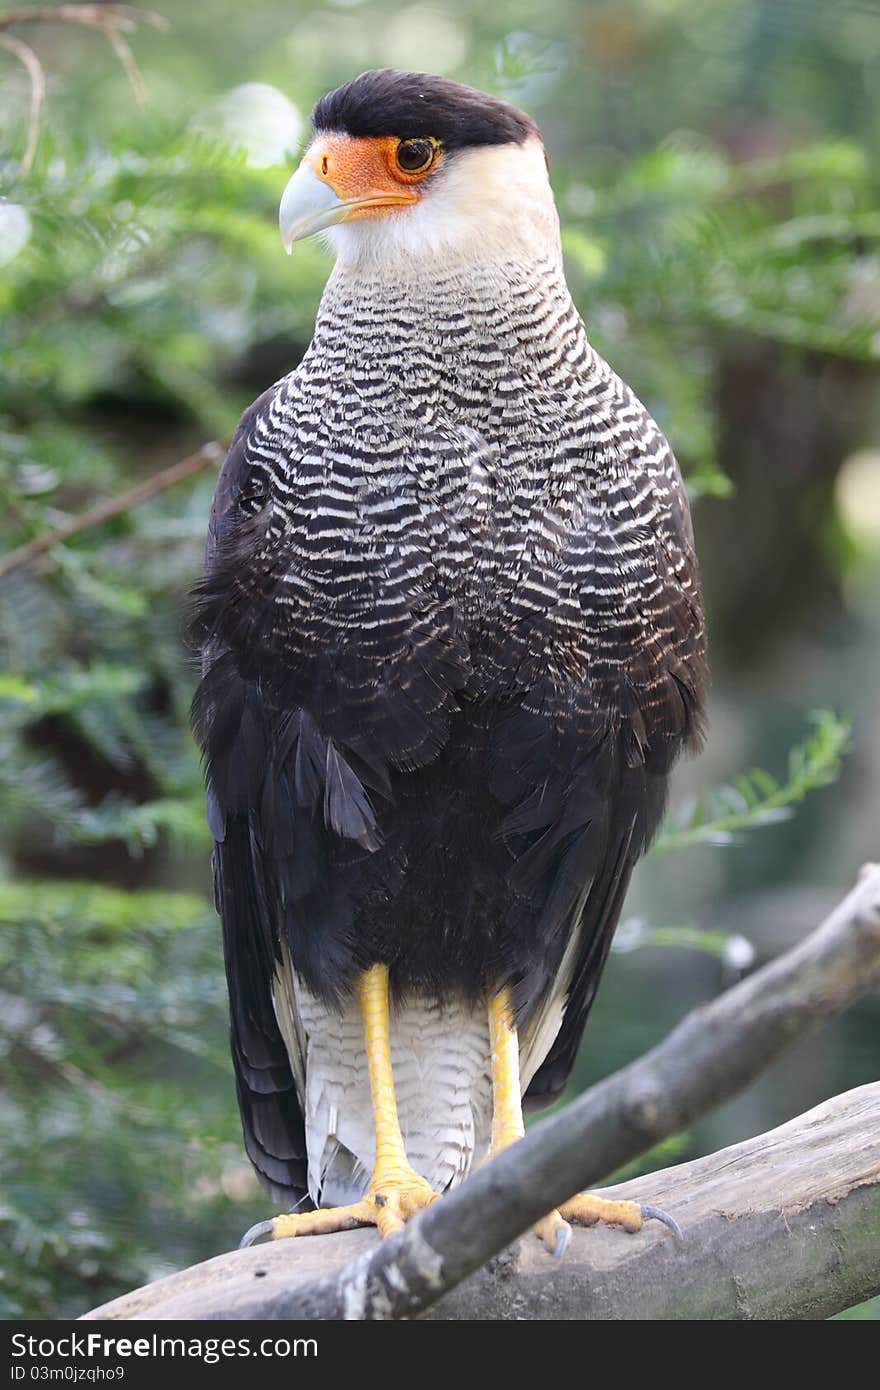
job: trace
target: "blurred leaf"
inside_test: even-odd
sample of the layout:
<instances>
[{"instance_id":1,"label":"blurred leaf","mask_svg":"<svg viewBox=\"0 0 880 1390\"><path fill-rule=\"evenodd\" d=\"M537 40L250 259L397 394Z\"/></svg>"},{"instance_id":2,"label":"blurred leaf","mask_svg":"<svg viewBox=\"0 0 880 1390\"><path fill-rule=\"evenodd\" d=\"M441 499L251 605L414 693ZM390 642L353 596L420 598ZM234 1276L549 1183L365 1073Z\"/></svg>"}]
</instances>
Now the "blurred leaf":
<instances>
[{"instance_id":1,"label":"blurred leaf","mask_svg":"<svg viewBox=\"0 0 880 1390\"><path fill-rule=\"evenodd\" d=\"M734 782L713 790L697 803L683 806L666 824L652 846L652 852L661 853L702 845L727 846L736 842L743 834L789 819L799 802L811 791L828 786L837 780L850 737L850 724L826 710L813 714L814 731L790 752L786 782L780 784L766 770L754 769L736 778Z\"/></svg>"}]
</instances>

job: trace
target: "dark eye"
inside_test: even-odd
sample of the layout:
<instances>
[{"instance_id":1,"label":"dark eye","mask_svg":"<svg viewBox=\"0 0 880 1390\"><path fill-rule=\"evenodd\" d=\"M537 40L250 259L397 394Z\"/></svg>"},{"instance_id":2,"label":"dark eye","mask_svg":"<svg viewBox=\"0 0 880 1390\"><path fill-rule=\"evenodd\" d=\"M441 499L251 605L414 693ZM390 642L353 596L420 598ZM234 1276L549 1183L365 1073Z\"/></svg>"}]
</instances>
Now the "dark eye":
<instances>
[{"instance_id":1,"label":"dark eye","mask_svg":"<svg viewBox=\"0 0 880 1390\"><path fill-rule=\"evenodd\" d=\"M426 170L434 160L436 148L435 143L429 139L408 139L400 142L396 154L397 163L400 169L408 173L417 173Z\"/></svg>"}]
</instances>

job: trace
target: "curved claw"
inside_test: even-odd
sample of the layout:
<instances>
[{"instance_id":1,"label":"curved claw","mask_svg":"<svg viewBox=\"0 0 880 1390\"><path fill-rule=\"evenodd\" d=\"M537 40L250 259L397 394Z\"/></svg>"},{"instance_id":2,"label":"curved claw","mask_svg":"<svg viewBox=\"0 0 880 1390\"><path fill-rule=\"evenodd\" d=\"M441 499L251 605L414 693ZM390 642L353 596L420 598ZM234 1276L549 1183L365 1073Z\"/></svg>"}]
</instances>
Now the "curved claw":
<instances>
[{"instance_id":1,"label":"curved claw","mask_svg":"<svg viewBox=\"0 0 880 1390\"><path fill-rule=\"evenodd\" d=\"M262 1237L272 1238L274 1231L274 1219L270 1218L256 1223L247 1230L239 1242L239 1249L243 1249L258 1243Z\"/></svg>"},{"instance_id":2,"label":"curved claw","mask_svg":"<svg viewBox=\"0 0 880 1390\"><path fill-rule=\"evenodd\" d=\"M677 1243L684 1244L684 1236L677 1222L661 1208L647 1204L641 1204L640 1208L643 1220L655 1219L669 1229Z\"/></svg>"},{"instance_id":3,"label":"curved claw","mask_svg":"<svg viewBox=\"0 0 880 1390\"><path fill-rule=\"evenodd\" d=\"M558 1229L553 1254L556 1259L562 1259L566 1252L570 1243L572 1235L572 1228L567 1222L563 1222Z\"/></svg>"}]
</instances>

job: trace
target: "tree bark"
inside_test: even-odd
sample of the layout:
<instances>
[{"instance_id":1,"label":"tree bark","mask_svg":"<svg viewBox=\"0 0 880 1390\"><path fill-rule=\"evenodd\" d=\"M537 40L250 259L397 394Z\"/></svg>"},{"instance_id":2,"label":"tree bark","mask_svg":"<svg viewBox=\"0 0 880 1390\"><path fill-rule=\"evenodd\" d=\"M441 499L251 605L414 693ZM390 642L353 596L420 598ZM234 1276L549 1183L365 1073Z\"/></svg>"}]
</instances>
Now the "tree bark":
<instances>
[{"instance_id":1,"label":"tree bark","mask_svg":"<svg viewBox=\"0 0 880 1390\"><path fill-rule=\"evenodd\" d=\"M552 1116L381 1245L370 1244L354 1263L302 1284L277 1303L285 1312L258 1314L313 1319L383 1319L417 1316L508 1246L547 1211L677 1131L743 1088L788 1046L849 1005L880 979L880 865L864 868L858 883L821 926L795 947L707 1005L692 1011L661 1045L583 1095L558 1115ZM657 1191L648 1198L657 1206Z\"/></svg>"},{"instance_id":2,"label":"tree bark","mask_svg":"<svg viewBox=\"0 0 880 1390\"><path fill-rule=\"evenodd\" d=\"M689 1014L660 1046L581 1096L561 1114L545 1121L389 1240L368 1244L353 1264L325 1269L321 1276L277 1296L278 1314L247 1312L238 1316L282 1316L307 1319L369 1319L413 1318L494 1257L550 1209L739 1091L793 1042L845 1008L880 979L880 866L869 864L845 899L806 940L710 1003ZM322 1237L320 1250L330 1252L329 1237ZM303 1269L303 1257L292 1268Z\"/></svg>"},{"instance_id":3,"label":"tree bark","mask_svg":"<svg viewBox=\"0 0 880 1390\"><path fill-rule=\"evenodd\" d=\"M658 1202L676 1212L687 1238L680 1246L657 1224L633 1236L605 1227L576 1231L564 1260L553 1260L531 1236L526 1237L514 1257L477 1271L421 1315L442 1320L546 1319L653 1320L680 1319L821 1319L880 1292L880 1082L841 1095L775 1130L712 1155L608 1189L606 1195ZM363 1230L308 1239L290 1240L223 1255L127 1295L86 1315L87 1319L293 1319L323 1316L312 1295L316 1288L339 1282L346 1270L370 1260L376 1248L376 1232ZM328 1302L324 1316L340 1316Z\"/></svg>"}]
</instances>

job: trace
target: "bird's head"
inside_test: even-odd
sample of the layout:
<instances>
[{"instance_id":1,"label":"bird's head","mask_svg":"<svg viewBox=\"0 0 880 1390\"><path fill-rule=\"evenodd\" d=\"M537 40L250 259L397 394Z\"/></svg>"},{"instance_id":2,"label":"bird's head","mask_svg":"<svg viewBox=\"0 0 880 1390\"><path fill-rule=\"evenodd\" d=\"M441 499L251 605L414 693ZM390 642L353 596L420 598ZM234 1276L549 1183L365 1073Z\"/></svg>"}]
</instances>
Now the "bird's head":
<instances>
[{"instance_id":1,"label":"bird's head","mask_svg":"<svg viewBox=\"0 0 880 1390\"><path fill-rule=\"evenodd\" d=\"M507 102L442 77L385 69L367 72L322 98L313 112L314 138L282 196L279 221L284 246L289 252L294 242L328 228L336 253L341 259L397 262L441 254L499 256L525 246L532 250L558 245L558 225L539 128L530 117Z\"/></svg>"}]
</instances>

